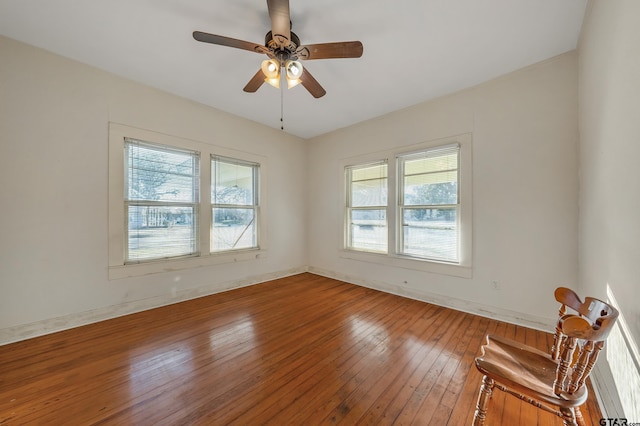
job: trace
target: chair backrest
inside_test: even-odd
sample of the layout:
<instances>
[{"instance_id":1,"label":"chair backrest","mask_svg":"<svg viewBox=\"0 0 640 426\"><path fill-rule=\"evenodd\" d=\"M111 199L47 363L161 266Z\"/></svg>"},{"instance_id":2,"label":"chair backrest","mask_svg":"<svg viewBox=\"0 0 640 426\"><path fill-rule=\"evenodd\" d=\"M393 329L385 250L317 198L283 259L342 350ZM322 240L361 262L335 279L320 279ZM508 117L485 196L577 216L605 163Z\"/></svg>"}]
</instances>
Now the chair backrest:
<instances>
[{"instance_id":1,"label":"chair backrest","mask_svg":"<svg viewBox=\"0 0 640 426\"><path fill-rule=\"evenodd\" d=\"M551 354L551 358L558 361L554 391L557 396L563 393L573 394L582 388L593 367L604 344L618 317L618 311L610 305L598 299L587 297L583 303L572 289L561 287L555 290L555 298L561 305ZM577 357L573 356L579 341L580 347ZM567 313L567 308L572 310L576 313ZM571 373L568 381L569 371L571 367Z\"/></svg>"}]
</instances>

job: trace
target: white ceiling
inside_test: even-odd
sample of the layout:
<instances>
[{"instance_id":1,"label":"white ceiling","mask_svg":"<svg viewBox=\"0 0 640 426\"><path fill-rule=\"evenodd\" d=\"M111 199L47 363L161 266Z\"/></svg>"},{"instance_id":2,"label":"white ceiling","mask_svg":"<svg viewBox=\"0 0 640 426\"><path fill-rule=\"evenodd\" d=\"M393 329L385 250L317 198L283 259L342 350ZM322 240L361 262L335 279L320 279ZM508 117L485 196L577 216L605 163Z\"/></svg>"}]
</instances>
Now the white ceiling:
<instances>
[{"instance_id":1,"label":"white ceiling","mask_svg":"<svg viewBox=\"0 0 640 426\"><path fill-rule=\"evenodd\" d=\"M293 30L305 44L339 41L360 40L364 46L363 58L306 61L304 65L328 92L323 98L315 99L301 86L283 92L285 131L305 139L462 89L576 48L587 0L317 0L313 1L289 0ZM281 92L265 84L253 95L241 89L255 73L266 56L243 50L197 42L191 37L194 29L262 44L270 23L265 0L0 0L0 34L50 51L166 91L280 129Z\"/></svg>"}]
</instances>

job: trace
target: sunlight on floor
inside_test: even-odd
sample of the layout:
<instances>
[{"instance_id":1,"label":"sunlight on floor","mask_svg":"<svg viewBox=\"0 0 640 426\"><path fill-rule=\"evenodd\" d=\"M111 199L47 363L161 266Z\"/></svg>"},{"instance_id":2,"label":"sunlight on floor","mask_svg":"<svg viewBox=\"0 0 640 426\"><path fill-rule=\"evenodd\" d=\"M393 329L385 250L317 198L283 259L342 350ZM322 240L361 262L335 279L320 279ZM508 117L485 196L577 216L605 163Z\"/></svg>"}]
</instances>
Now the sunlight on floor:
<instances>
[{"instance_id":1,"label":"sunlight on floor","mask_svg":"<svg viewBox=\"0 0 640 426\"><path fill-rule=\"evenodd\" d=\"M354 339L365 341L371 346L370 354L381 354L387 351L389 343L389 334L384 325L374 323L374 322L363 319L353 315L350 320L351 322L351 333Z\"/></svg>"}]
</instances>

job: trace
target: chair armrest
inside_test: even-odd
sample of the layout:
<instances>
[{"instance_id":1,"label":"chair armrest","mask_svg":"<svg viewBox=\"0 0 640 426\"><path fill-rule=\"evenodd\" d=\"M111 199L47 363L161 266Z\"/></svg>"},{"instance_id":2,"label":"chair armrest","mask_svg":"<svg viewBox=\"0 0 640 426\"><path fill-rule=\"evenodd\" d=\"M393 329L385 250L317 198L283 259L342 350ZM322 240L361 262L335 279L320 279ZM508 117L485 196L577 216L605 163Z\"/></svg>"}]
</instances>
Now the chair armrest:
<instances>
[{"instance_id":1,"label":"chair armrest","mask_svg":"<svg viewBox=\"0 0 640 426\"><path fill-rule=\"evenodd\" d=\"M565 335L579 339L587 340L595 342L605 340L609 333L611 327L608 323L606 327L601 327L599 323L592 324L583 317L576 315L565 315L560 321L562 331ZM611 321L615 322L615 318Z\"/></svg>"}]
</instances>

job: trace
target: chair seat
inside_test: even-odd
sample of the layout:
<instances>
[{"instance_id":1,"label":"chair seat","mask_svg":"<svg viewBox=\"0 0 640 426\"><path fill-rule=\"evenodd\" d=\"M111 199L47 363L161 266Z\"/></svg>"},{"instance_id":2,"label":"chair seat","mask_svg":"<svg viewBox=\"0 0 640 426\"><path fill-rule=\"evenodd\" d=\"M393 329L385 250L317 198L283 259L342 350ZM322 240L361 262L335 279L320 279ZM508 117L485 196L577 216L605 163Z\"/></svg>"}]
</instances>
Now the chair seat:
<instances>
[{"instance_id":1,"label":"chair seat","mask_svg":"<svg viewBox=\"0 0 640 426\"><path fill-rule=\"evenodd\" d=\"M499 383L514 391L556 406L569 408L582 405L586 401L588 394L586 386L584 386L574 394L563 393L559 396L554 394L553 385L556 376L557 362L551 359L550 355L537 349L504 337L488 335L486 344L481 347L482 354L474 360L480 372ZM567 377L571 377L571 371Z\"/></svg>"}]
</instances>

